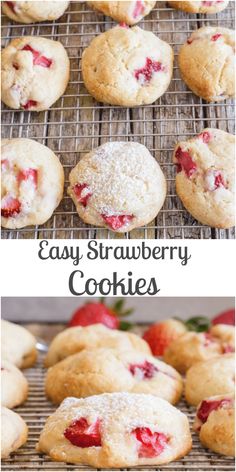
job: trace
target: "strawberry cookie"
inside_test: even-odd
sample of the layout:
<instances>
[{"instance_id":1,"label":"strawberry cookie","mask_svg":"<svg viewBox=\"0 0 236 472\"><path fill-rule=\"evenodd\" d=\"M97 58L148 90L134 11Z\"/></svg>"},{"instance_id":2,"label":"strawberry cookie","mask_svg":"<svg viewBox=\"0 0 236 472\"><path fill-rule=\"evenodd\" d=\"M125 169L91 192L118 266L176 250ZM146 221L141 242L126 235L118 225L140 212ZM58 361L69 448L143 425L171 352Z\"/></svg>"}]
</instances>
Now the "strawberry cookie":
<instances>
[{"instance_id":1,"label":"strawberry cookie","mask_svg":"<svg viewBox=\"0 0 236 472\"><path fill-rule=\"evenodd\" d=\"M221 344L217 338L214 338L210 333L205 333L187 332L172 342L169 345L164 352L164 361L171 365L181 373L183 374L194 364L200 361L204 361L223 353L223 350Z\"/></svg>"},{"instance_id":2,"label":"strawberry cookie","mask_svg":"<svg viewBox=\"0 0 236 472\"><path fill-rule=\"evenodd\" d=\"M190 89L197 95L209 102L218 102L235 96L235 65L234 61L235 43L234 31L224 27L203 27L193 32L184 45L180 49L178 61L182 77Z\"/></svg>"},{"instance_id":3,"label":"strawberry cookie","mask_svg":"<svg viewBox=\"0 0 236 472\"><path fill-rule=\"evenodd\" d=\"M235 404L233 393L231 394L209 397L203 400L198 407L194 424L194 429L199 435L200 440L203 445L217 453L228 456L235 456Z\"/></svg>"},{"instance_id":4,"label":"strawberry cookie","mask_svg":"<svg viewBox=\"0 0 236 472\"><path fill-rule=\"evenodd\" d=\"M229 228L233 226L235 218L234 215L235 181L234 170L235 162L234 158L235 152L235 137L228 133L218 129L206 128L199 135L189 140L180 142L176 146L174 152L173 161L177 165L176 186L177 193L186 209L200 222L212 227L223 228Z\"/></svg>"},{"instance_id":5,"label":"strawberry cookie","mask_svg":"<svg viewBox=\"0 0 236 472\"><path fill-rule=\"evenodd\" d=\"M2 10L8 17L16 22L23 23L31 23L45 21L50 21L58 19L62 16L69 5L70 1L3 1L2 4Z\"/></svg>"},{"instance_id":6,"label":"strawberry cookie","mask_svg":"<svg viewBox=\"0 0 236 472\"><path fill-rule=\"evenodd\" d=\"M186 378L185 395L187 402L192 405L197 405L204 399L210 396L228 394L235 390L235 369L234 354L225 354L224 356L220 356L201 362L194 364L187 372Z\"/></svg>"},{"instance_id":7,"label":"strawberry cookie","mask_svg":"<svg viewBox=\"0 0 236 472\"><path fill-rule=\"evenodd\" d=\"M29 225L42 224L49 219L61 200L63 195L64 181L64 172L59 160L55 154L47 147L33 140L21 138L7 140L2 140L1 171L2 188L1 193L1 206L2 226L10 229L21 228Z\"/></svg>"},{"instance_id":8,"label":"strawberry cookie","mask_svg":"<svg viewBox=\"0 0 236 472\"><path fill-rule=\"evenodd\" d=\"M27 330L23 327L7 321L3 320L1 322L1 358L6 361L8 361L20 368L27 368L32 366L35 362L37 357L36 344L36 340L32 334Z\"/></svg>"},{"instance_id":9,"label":"strawberry cookie","mask_svg":"<svg viewBox=\"0 0 236 472\"><path fill-rule=\"evenodd\" d=\"M34 37L26 36L19 38L13 39L2 52L2 101L9 107L13 109L20 109L36 111L46 110L63 95L67 86L69 79L69 59L66 50L60 42L36 36Z\"/></svg>"},{"instance_id":10,"label":"strawberry cookie","mask_svg":"<svg viewBox=\"0 0 236 472\"><path fill-rule=\"evenodd\" d=\"M223 10L228 6L229 0L216 0L214 1L168 1L169 5L176 9L191 13L196 13L211 14L219 12Z\"/></svg>"},{"instance_id":11,"label":"strawberry cookie","mask_svg":"<svg viewBox=\"0 0 236 472\"><path fill-rule=\"evenodd\" d=\"M9 408L13 408L21 404L26 400L28 393L28 384L27 380L21 371L13 364L5 360L1 360L1 405Z\"/></svg>"},{"instance_id":12,"label":"strawberry cookie","mask_svg":"<svg viewBox=\"0 0 236 472\"><path fill-rule=\"evenodd\" d=\"M45 387L47 396L55 403L61 403L67 396L84 397L105 393L121 392L142 393L149 393L157 396L163 398L173 404L178 402L182 393L183 383L181 376L173 368L149 355L133 351L118 351L105 348L91 350L84 350L79 353L68 357L49 369L46 378L46 383Z\"/></svg>"},{"instance_id":13,"label":"strawberry cookie","mask_svg":"<svg viewBox=\"0 0 236 472\"><path fill-rule=\"evenodd\" d=\"M107 348L119 350L135 350L147 354L151 354L148 344L141 338L134 333L124 332L117 330L108 328L101 324L95 324L84 327L72 327L65 330L58 334L53 340L49 348L45 361L45 366L50 367L63 359L84 349L92 350L98 348Z\"/></svg>"},{"instance_id":14,"label":"strawberry cookie","mask_svg":"<svg viewBox=\"0 0 236 472\"><path fill-rule=\"evenodd\" d=\"M18 414L11 410L5 407L1 407L1 455L2 459L8 458L11 453L15 451L19 448L27 441L28 431L27 426L25 422Z\"/></svg>"},{"instance_id":15,"label":"strawberry cookie","mask_svg":"<svg viewBox=\"0 0 236 472\"><path fill-rule=\"evenodd\" d=\"M147 224L155 218L163 205L166 194L166 181L159 165L149 152L147 148L139 143L129 142L109 142L85 155L71 172L69 178L70 184L68 192L75 204L79 215L86 223L97 226L104 226L116 232L122 233Z\"/></svg>"},{"instance_id":16,"label":"strawberry cookie","mask_svg":"<svg viewBox=\"0 0 236 472\"><path fill-rule=\"evenodd\" d=\"M89 45L84 51L82 57L82 72L85 85L90 94L98 101L109 104L130 107L153 103L167 90L172 76L173 64L173 52L171 47L151 32L145 31L137 26L130 28L128 26L121 24L94 38Z\"/></svg>"},{"instance_id":17,"label":"strawberry cookie","mask_svg":"<svg viewBox=\"0 0 236 472\"><path fill-rule=\"evenodd\" d=\"M124 23L128 25L133 25L137 23L142 20L145 16L149 14L152 9L154 8L156 1L152 1L148 0L146 1L140 0L138 1L87 1L88 5L95 9L101 12L105 15L110 17L120 23Z\"/></svg>"},{"instance_id":18,"label":"strawberry cookie","mask_svg":"<svg viewBox=\"0 0 236 472\"><path fill-rule=\"evenodd\" d=\"M53 415L49 417L40 436L37 448L39 452L43 452L49 455L53 460L67 462L75 464L86 464L98 468L109 468L167 464L187 454L191 448L192 443L188 420L184 414L164 400L152 395L144 394L118 393L109 393L82 399L66 398Z\"/></svg>"}]
</instances>

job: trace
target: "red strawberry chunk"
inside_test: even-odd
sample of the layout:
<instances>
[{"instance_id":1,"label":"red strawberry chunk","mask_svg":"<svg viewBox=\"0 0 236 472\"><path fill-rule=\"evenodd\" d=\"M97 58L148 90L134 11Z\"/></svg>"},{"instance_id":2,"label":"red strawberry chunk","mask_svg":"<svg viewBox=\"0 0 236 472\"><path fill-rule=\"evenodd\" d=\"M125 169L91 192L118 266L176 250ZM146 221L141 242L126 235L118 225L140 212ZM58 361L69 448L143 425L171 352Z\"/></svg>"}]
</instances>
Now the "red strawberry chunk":
<instances>
[{"instance_id":1,"label":"red strawberry chunk","mask_svg":"<svg viewBox=\"0 0 236 472\"><path fill-rule=\"evenodd\" d=\"M146 58L146 62L144 67L136 70L134 72L135 78L143 84L146 83L150 82L154 72L165 71L165 67L159 62L158 61L154 61L150 58Z\"/></svg>"},{"instance_id":2,"label":"red strawberry chunk","mask_svg":"<svg viewBox=\"0 0 236 472\"><path fill-rule=\"evenodd\" d=\"M13 217L20 213L21 209L21 205L20 201L16 198L9 196L7 196L7 197L3 199L1 209L1 215L6 218L11 217Z\"/></svg>"},{"instance_id":3,"label":"red strawberry chunk","mask_svg":"<svg viewBox=\"0 0 236 472\"><path fill-rule=\"evenodd\" d=\"M76 184L73 188L73 190L77 198L78 202L82 204L85 208L86 207L89 199L92 195L92 192L87 189L89 188L88 184L84 183L85 184ZM86 189L87 191L84 190Z\"/></svg>"},{"instance_id":4,"label":"red strawberry chunk","mask_svg":"<svg viewBox=\"0 0 236 472\"><path fill-rule=\"evenodd\" d=\"M22 49L22 50L29 51L32 53L33 57L33 64L35 65L39 65L43 67L48 68L51 66L52 62L52 60L47 58L47 57L41 55L41 53L32 48L30 45L25 45Z\"/></svg>"},{"instance_id":5,"label":"red strawberry chunk","mask_svg":"<svg viewBox=\"0 0 236 472\"><path fill-rule=\"evenodd\" d=\"M175 153L175 157L177 160L178 166L177 171L179 172L184 171L188 178L189 178L196 172L197 168L196 164L193 160L189 152L187 151L183 151L179 146Z\"/></svg>"},{"instance_id":6,"label":"red strawberry chunk","mask_svg":"<svg viewBox=\"0 0 236 472\"><path fill-rule=\"evenodd\" d=\"M129 29L129 27L125 22L121 22L120 24L119 22L119 26L126 29Z\"/></svg>"},{"instance_id":7,"label":"red strawberry chunk","mask_svg":"<svg viewBox=\"0 0 236 472\"><path fill-rule=\"evenodd\" d=\"M1 160L1 170L4 171L8 170L10 164L8 160L9 159L5 159Z\"/></svg>"},{"instance_id":8,"label":"red strawberry chunk","mask_svg":"<svg viewBox=\"0 0 236 472\"><path fill-rule=\"evenodd\" d=\"M142 377L142 379L149 379L153 378L158 369L156 366L151 363L147 361L146 361L142 364L131 364L129 367L129 369L132 375L135 376Z\"/></svg>"},{"instance_id":9,"label":"red strawberry chunk","mask_svg":"<svg viewBox=\"0 0 236 472\"><path fill-rule=\"evenodd\" d=\"M220 408L225 408L223 407L229 408L232 404L232 400L230 399L224 399L220 400L216 400L212 401L203 400L197 412L197 416L203 424L204 423L206 422L211 412Z\"/></svg>"},{"instance_id":10,"label":"red strawberry chunk","mask_svg":"<svg viewBox=\"0 0 236 472\"><path fill-rule=\"evenodd\" d=\"M6 3L9 8L10 8L13 13L15 13L15 2L9 1L4 2Z\"/></svg>"},{"instance_id":11,"label":"red strawberry chunk","mask_svg":"<svg viewBox=\"0 0 236 472\"><path fill-rule=\"evenodd\" d=\"M38 173L36 169L30 168L26 169L20 170L17 177L19 185L22 181L30 180L35 187L37 186Z\"/></svg>"},{"instance_id":12,"label":"red strawberry chunk","mask_svg":"<svg viewBox=\"0 0 236 472\"><path fill-rule=\"evenodd\" d=\"M111 229L116 230L122 227L130 222L134 217L134 215L114 215L108 216L104 214L101 214L102 217L106 223Z\"/></svg>"},{"instance_id":13,"label":"red strawberry chunk","mask_svg":"<svg viewBox=\"0 0 236 472\"><path fill-rule=\"evenodd\" d=\"M74 421L68 426L64 432L64 436L75 446L83 448L94 447L101 447L101 437L100 428L101 422L98 418L93 424L89 425L86 418L81 418Z\"/></svg>"},{"instance_id":14,"label":"red strawberry chunk","mask_svg":"<svg viewBox=\"0 0 236 472\"><path fill-rule=\"evenodd\" d=\"M25 110L29 110L32 106L33 107L37 106L37 101L32 100L28 100L25 104L21 104L21 105Z\"/></svg>"},{"instance_id":15,"label":"red strawberry chunk","mask_svg":"<svg viewBox=\"0 0 236 472\"><path fill-rule=\"evenodd\" d=\"M132 431L135 436L137 440L140 444L139 443L138 456L141 458L151 458L159 456L164 450L169 440L169 439L165 434L157 432L153 432L147 427L139 427Z\"/></svg>"},{"instance_id":16,"label":"red strawberry chunk","mask_svg":"<svg viewBox=\"0 0 236 472\"><path fill-rule=\"evenodd\" d=\"M192 38L188 38L187 40L187 44L193 44L191 43L195 40Z\"/></svg>"},{"instance_id":17,"label":"red strawberry chunk","mask_svg":"<svg viewBox=\"0 0 236 472\"><path fill-rule=\"evenodd\" d=\"M211 37L211 41L215 42L216 41L221 37L222 37L222 34L218 33L217 33Z\"/></svg>"},{"instance_id":18,"label":"red strawberry chunk","mask_svg":"<svg viewBox=\"0 0 236 472\"><path fill-rule=\"evenodd\" d=\"M216 171L215 174L215 178L214 185L215 183L215 188L217 188L221 186L225 187L226 189L226 187L223 176L220 171Z\"/></svg>"},{"instance_id":19,"label":"red strawberry chunk","mask_svg":"<svg viewBox=\"0 0 236 472\"><path fill-rule=\"evenodd\" d=\"M135 19L144 13L145 9L145 7L144 2L139 0L135 2L135 7L133 13L133 18L135 18Z\"/></svg>"},{"instance_id":20,"label":"red strawberry chunk","mask_svg":"<svg viewBox=\"0 0 236 472\"><path fill-rule=\"evenodd\" d=\"M215 5L213 4L222 3L223 0L216 0L214 1L202 1L202 5L205 6L210 6L208 7Z\"/></svg>"},{"instance_id":21,"label":"red strawberry chunk","mask_svg":"<svg viewBox=\"0 0 236 472\"><path fill-rule=\"evenodd\" d=\"M225 345L221 348L223 349L223 354L235 352L235 350L233 346L229 345Z\"/></svg>"},{"instance_id":22,"label":"red strawberry chunk","mask_svg":"<svg viewBox=\"0 0 236 472\"><path fill-rule=\"evenodd\" d=\"M205 131L201 133L198 137L199 139L203 139L201 140L206 144L208 144L210 142L211 136L209 132Z\"/></svg>"}]
</instances>

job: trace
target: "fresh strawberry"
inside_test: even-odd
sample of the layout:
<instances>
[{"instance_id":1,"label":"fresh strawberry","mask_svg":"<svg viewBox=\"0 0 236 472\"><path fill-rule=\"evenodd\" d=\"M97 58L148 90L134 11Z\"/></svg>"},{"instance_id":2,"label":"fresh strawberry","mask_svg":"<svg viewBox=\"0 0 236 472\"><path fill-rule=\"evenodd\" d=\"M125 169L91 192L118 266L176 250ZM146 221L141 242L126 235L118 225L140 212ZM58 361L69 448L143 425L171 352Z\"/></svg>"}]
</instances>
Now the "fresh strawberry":
<instances>
[{"instance_id":1,"label":"fresh strawberry","mask_svg":"<svg viewBox=\"0 0 236 472\"><path fill-rule=\"evenodd\" d=\"M16 198L12 197L8 195L2 199L1 210L1 216L5 217L6 218L10 217L14 217L21 212L21 205L20 201Z\"/></svg>"},{"instance_id":2,"label":"fresh strawberry","mask_svg":"<svg viewBox=\"0 0 236 472\"><path fill-rule=\"evenodd\" d=\"M220 324L235 325L235 311L234 309L230 309L221 313L215 317L213 318L212 323L213 325Z\"/></svg>"},{"instance_id":3,"label":"fresh strawberry","mask_svg":"<svg viewBox=\"0 0 236 472\"><path fill-rule=\"evenodd\" d=\"M159 356L163 355L164 351L170 343L181 335L188 331L183 322L173 319L169 319L167 320L153 325L144 333L143 337L149 345L152 351L153 355Z\"/></svg>"},{"instance_id":4,"label":"fresh strawberry","mask_svg":"<svg viewBox=\"0 0 236 472\"><path fill-rule=\"evenodd\" d=\"M124 317L130 315L133 309L123 310L124 303L124 299L119 300L111 307L106 306L104 302L91 302L84 305L76 310L71 319L69 323L69 327L76 326L86 326L94 324L103 324L111 329L129 329L130 324L122 321L120 321L119 317Z\"/></svg>"}]
</instances>

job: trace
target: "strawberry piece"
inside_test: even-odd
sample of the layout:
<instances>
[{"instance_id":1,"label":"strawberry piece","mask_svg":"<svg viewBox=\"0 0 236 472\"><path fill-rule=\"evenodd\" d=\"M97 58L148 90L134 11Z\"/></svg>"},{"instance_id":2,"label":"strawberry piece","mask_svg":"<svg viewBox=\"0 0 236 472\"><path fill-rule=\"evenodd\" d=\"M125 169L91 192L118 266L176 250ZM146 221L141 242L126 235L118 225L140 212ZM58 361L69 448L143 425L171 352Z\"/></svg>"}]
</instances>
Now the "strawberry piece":
<instances>
[{"instance_id":1,"label":"strawberry piece","mask_svg":"<svg viewBox=\"0 0 236 472\"><path fill-rule=\"evenodd\" d=\"M161 63L157 61L153 61L152 59L148 58L146 58L146 62L144 67L136 70L134 72L135 78L142 84L150 82L151 79L154 72L164 71L166 69L165 68Z\"/></svg>"},{"instance_id":2,"label":"strawberry piece","mask_svg":"<svg viewBox=\"0 0 236 472\"><path fill-rule=\"evenodd\" d=\"M39 65L43 67L48 68L51 66L52 62L52 60L47 58L47 57L41 55L41 53L32 48L30 45L25 45L22 49L22 50L31 52L33 56L33 64L35 65Z\"/></svg>"},{"instance_id":3,"label":"strawberry piece","mask_svg":"<svg viewBox=\"0 0 236 472\"><path fill-rule=\"evenodd\" d=\"M191 178L194 173L196 172L197 168L196 164L193 160L189 152L188 151L184 151L179 147L178 147L175 153L175 157L177 160L178 164L177 171L179 172L184 171L188 178Z\"/></svg>"},{"instance_id":4,"label":"strawberry piece","mask_svg":"<svg viewBox=\"0 0 236 472\"><path fill-rule=\"evenodd\" d=\"M151 363L147 361L146 361L142 364L131 364L129 367L129 369L132 375L135 376L136 376L142 379L150 379L154 377L156 371L157 372L158 372L158 368L154 365Z\"/></svg>"},{"instance_id":5,"label":"strawberry piece","mask_svg":"<svg viewBox=\"0 0 236 472\"><path fill-rule=\"evenodd\" d=\"M23 181L30 180L35 187L37 187L37 184L38 174L37 170L32 168L27 168L29 169L20 170L18 174L17 179L19 184Z\"/></svg>"},{"instance_id":6,"label":"strawberry piece","mask_svg":"<svg viewBox=\"0 0 236 472\"><path fill-rule=\"evenodd\" d=\"M83 448L94 447L101 447L101 437L100 428L101 422L98 418L93 424L89 425L86 418L81 418L74 421L68 426L64 432L64 436L75 446Z\"/></svg>"},{"instance_id":7,"label":"strawberry piece","mask_svg":"<svg viewBox=\"0 0 236 472\"><path fill-rule=\"evenodd\" d=\"M199 139L203 139L201 140L206 144L208 144L210 142L211 136L209 132L205 131L201 133L198 137Z\"/></svg>"},{"instance_id":8,"label":"strawberry piece","mask_svg":"<svg viewBox=\"0 0 236 472\"><path fill-rule=\"evenodd\" d=\"M214 182L215 188L217 188L221 186L225 187L226 189L226 187L223 176L220 171L217 171L215 174L215 178Z\"/></svg>"},{"instance_id":9,"label":"strawberry piece","mask_svg":"<svg viewBox=\"0 0 236 472\"><path fill-rule=\"evenodd\" d=\"M195 40L192 38L188 38L187 40L187 44L193 44L191 43Z\"/></svg>"},{"instance_id":10,"label":"strawberry piece","mask_svg":"<svg viewBox=\"0 0 236 472\"><path fill-rule=\"evenodd\" d=\"M89 303L76 310L71 319L69 323L69 327L76 326L86 326L94 324L103 324L111 329L119 329L119 320L115 313L112 310L102 303Z\"/></svg>"},{"instance_id":11,"label":"strawberry piece","mask_svg":"<svg viewBox=\"0 0 236 472\"><path fill-rule=\"evenodd\" d=\"M235 325L235 311L234 309L230 309L221 313L215 317L213 318L212 323L214 325L220 324Z\"/></svg>"},{"instance_id":12,"label":"strawberry piece","mask_svg":"<svg viewBox=\"0 0 236 472\"><path fill-rule=\"evenodd\" d=\"M232 404L232 400L230 399L224 399L220 400L216 400L212 401L204 400L201 403L199 408L197 412L197 416L203 424L206 422L211 412L220 408L228 407L229 409Z\"/></svg>"},{"instance_id":13,"label":"strawberry piece","mask_svg":"<svg viewBox=\"0 0 236 472\"><path fill-rule=\"evenodd\" d=\"M15 13L15 2L9 1L4 2L6 3L6 4L13 13Z\"/></svg>"},{"instance_id":14,"label":"strawberry piece","mask_svg":"<svg viewBox=\"0 0 236 472\"><path fill-rule=\"evenodd\" d=\"M119 22L119 26L122 28L129 29L129 27L125 22L121 22L120 24Z\"/></svg>"},{"instance_id":15,"label":"strawberry piece","mask_svg":"<svg viewBox=\"0 0 236 472\"><path fill-rule=\"evenodd\" d=\"M8 170L9 166L9 162L8 159L5 159L1 160L1 168L2 172Z\"/></svg>"},{"instance_id":16,"label":"strawberry piece","mask_svg":"<svg viewBox=\"0 0 236 472\"><path fill-rule=\"evenodd\" d=\"M85 207L86 207L89 199L92 195L92 192L88 190L89 185L85 183L83 184L76 184L73 188L73 190L76 196L79 203L80 203ZM83 191L86 189L87 189L87 191Z\"/></svg>"},{"instance_id":17,"label":"strawberry piece","mask_svg":"<svg viewBox=\"0 0 236 472\"><path fill-rule=\"evenodd\" d=\"M216 0L214 1L202 1L202 5L205 6L209 6L207 7L213 6L213 5L218 3L222 3L223 0Z\"/></svg>"},{"instance_id":18,"label":"strawberry piece","mask_svg":"<svg viewBox=\"0 0 236 472\"><path fill-rule=\"evenodd\" d=\"M21 205L20 201L16 198L9 196L8 196L2 200L1 215L6 218L11 217L13 217L20 213L21 209Z\"/></svg>"},{"instance_id":19,"label":"strawberry piece","mask_svg":"<svg viewBox=\"0 0 236 472\"><path fill-rule=\"evenodd\" d=\"M14 69L19 70L19 65L16 63L14 63L12 64Z\"/></svg>"},{"instance_id":20,"label":"strawberry piece","mask_svg":"<svg viewBox=\"0 0 236 472\"><path fill-rule=\"evenodd\" d=\"M32 106L33 107L37 106L37 101L32 100L28 100L25 104L21 104L21 105L25 110L29 110Z\"/></svg>"},{"instance_id":21,"label":"strawberry piece","mask_svg":"<svg viewBox=\"0 0 236 472\"><path fill-rule=\"evenodd\" d=\"M216 41L221 37L222 37L222 34L218 33L217 33L211 37L211 41L215 42Z\"/></svg>"},{"instance_id":22,"label":"strawberry piece","mask_svg":"<svg viewBox=\"0 0 236 472\"><path fill-rule=\"evenodd\" d=\"M170 319L163 322L154 324L144 333L143 337L150 347L154 356L161 356L172 341L173 341L183 334L186 333L187 329L183 323L177 320Z\"/></svg>"},{"instance_id":23,"label":"strawberry piece","mask_svg":"<svg viewBox=\"0 0 236 472\"><path fill-rule=\"evenodd\" d=\"M140 444L139 443L138 456L141 458L150 458L159 456L163 452L167 445L169 439L165 434L157 432L153 432L147 427L139 427L132 431L135 436L137 440Z\"/></svg>"},{"instance_id":24,"label":"strawberry piece","mask_svg":"<svg viewBox=\"0 0 236 472\"><path fill-rule=\"evenodd\" d=\"M135 5L133 13L133 18L137 18L144 13L145 9L145 6L143 1L140 0L135 2Z\"/></svg>"},{"instance_id":25,"label":"strawberry piece","mask_svg":"<svg viewBox=\"0 0 236 472\"><path fill-rule=\"evenodd\" d=\"M235 352L235 350L233 346L229 345L223 345L222 350L223 350L223 354Z\"/></svg>"},{"instance_id":26,"label":"strawberry piece","mask_svg":"<svg viewBox=\"0 0 236 472\"><path fill-rule=\"evenodd\" d=\"M122 227L130 222L134 217L134 215L114 215L108 216L104 214L101 214L102 217L106 223L112 230L116 230Z\"/></svg>"}]
</instances>

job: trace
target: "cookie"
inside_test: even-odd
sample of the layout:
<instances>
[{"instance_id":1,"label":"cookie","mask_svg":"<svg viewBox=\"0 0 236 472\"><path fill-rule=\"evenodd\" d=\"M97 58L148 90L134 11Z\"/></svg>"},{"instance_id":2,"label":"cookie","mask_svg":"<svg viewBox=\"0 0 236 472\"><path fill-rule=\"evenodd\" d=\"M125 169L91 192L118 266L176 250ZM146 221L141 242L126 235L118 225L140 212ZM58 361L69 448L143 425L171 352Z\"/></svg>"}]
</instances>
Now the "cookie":
<instances>
[{"instance_id":1,"label":"cookie","mask_svg":"<svg viewBox=\"0 0 236 472\"><path fill-rule=\"evenodd\" d=\"M45 223L51 216L53 212L60 202L63 196L64 180L64 173L63 168L57 156L47 147L31 139L17 138L16 139L2 140L1 151L2 151L1 162L1 206L2 226L9 229L21 228L30 225L39 225Z\"/></svg>"},{"instance_id":2,"label":"cookie","mask_svg":"<svg viewBox=\"0 0 236 472\"><path fill-rule=\"evenodd\" d=\"M219 454L227 456L235 456L235 407L234 396L233 393L231 394L209 397L203 400L198 407L194 424L194 428L197 433L199 433L199 438L203 446L208 448Z\"/></svg>"},{"instance_id":3,"label":"cookie","mask_svg":"<svg viewBox=\"0 0 236 472\"><path fill-rule=\"evenodd\" d=\"M140 337L132 333L110 329L101 324L96 324L85 327L75 327L69 328L59 333L53 340L49 347L49 349L45 359L45 366L50 367L63 359L84 349L92 350L98 348L109 348L119 350L136 350L145 354L151 354L148 344Z\"/></svg>"},{"instance_id":4,"label":"cookie","mask_svg":"<svg viewBox=\"0 0 236 472\"><path fill-rule=\"evenodd\" d=\"M45 21L51 21L60 18L68 7L70 2L68 1L3 1L2 4L2 10L8 17L16 22L23 23L31 23Z\"/></svg>"},{"instance_id":5,"label":"cookie","mask_svg":"<svg viewBox=\"0 0 236 472\"><path fill-rule=\"evenodd\" d=\"M234 52L235 46L234 31L227 28L220 27L210 27L206 26L194 31L188 40L180 49L178 60L182 78L187 85L195 94L209 102L218 102L235 96L235 79Z\"/></svg>"},{"instance_id":6,"label":"cookie","mask_svg":"<svg viewBox=\"0 0 236 472\"><path fill-rule=\"evenodd\" d=\"M166 464L187 454L191 448L192 442L187 417L181 412L164 400L152 395L145 394L113 393L89 397L85 399L67 398L56 411L53 415L49 417L40 436L37 451L47 453L53 460L79 464L86 464L99 468L128 467L142 465L157 465Z\"/></svg>"},{"instance_id":7,"label":"cookie","mask_svg":"<svg viewBox=\"0 0 236 472\"><path fill-rule=\"evenodd\" d=\"M1 362L1 405L8 408L13 408L23 403L27 399L28 391L28 384L27 380L21 371L13 364L3 359Z\"/></svg>"},{"instance_id":8,"label":"cookie","mask_svg":"<svg viewBox=\"0 0 236 472\"><path fill-rule=\"evenodd\" d=\"M20 109L36 111L46 110L64 94L69 80L69 59L66 50L60 42L36 36L24 36L24 37L13 39L2 52L2 101L9 107L13 109Z\"/></svg>"},{"instance_id":9,"label":"cookie","mask_svg":"<svg viewBox=\"0 0 236 472\"><path fill-rule=\"evenodd\" d=\"M91 350L84 350L79 353L68 357L49 369L47 373L45 385L46 395L55 403L59 403L67 397L84 397L106 393L120 392L145 393L156 395L174 404L178 402L181 396L183 387L183 382L181 377L174 369L153 357L149 355L133 351L129 351L119 352L114 350L103 348Z\"/></svg>"},{"instance_id":10,"label":"cookie","mask_svg":"<svg viewBox=\"0 0 236 472\"><path fill-rule=\"evenodd\" d=\"M197 405L204 399L211 396L228 394L234 391L235 375L234 354L224 354L226 355L216 357L193 365L187 372L186 379L185 396L188 403L192 405Z\"/></svg>"},{"instance_id":11,"label":"cookie","mask_svg":"<svg viewBox=\"0 0 236 472\"><path fill-rule=\"evenodd\" d=\"M188 370L191 366L200 361L204 361L217 356L223 353L221 344L217 338L215 338L208 333L187 332L173 341L169 345L164 352L164 356L163 357L164 361L172 366L178 371L183 374Z\"/></svg>"},{"instance_id":12,"label":"cookie","mask_svg":"<svg viewBox=\"0 0 236 472\"><path fill-rule=\"evenodd\" d=\"M87 4L91 7L101 12L105 15L110 17L116 21L120 23L124 23L128 25L133 25L137 23L150 13L150 11L154 8L156 1L145 1L142 0L138 1L88 1Z\"/></svg>"},{"instance_id":13,"label":"cookie","mask_svg":"<svg viewBox=\"0 0 236 472\"><path fill-rule=\"evenodd\" d=\"M69 176L70 185L68 191L76 206L77 211L81 219L89 224L97 226L104 226L113 231L122 233L147 224L155 218L163 205L166 195L166 180L159 165L144 145L132 142L109 142L83 156Z\"/></svg>"},{"instance_id":14,"label":"cookie","mask_svg":"<svg viewBox=\"0 0 236 472\"><path fill-rule=\"evenodd\" d=\"M7 361L15 365L20 368L27 368L32 366L35 362L37 358L36 340L32 334L28 330L23 327L7 321L3 320L1 322L1 359Z\"/></svg>"},{"instance_id":15,"label":"cookie","mask_svg":"<svg viewBox=\"0 0 236 472\"><path fill-rule=\"evenodd\" d=\"M11 410L5 407L1 407L1 455L2 459L8 458L11 453L15 451L19 448L27 441L28 431L27 426L25 422L18 414Z\"/></svg>"},{"instance_id":16,"label":"cookie","mask_svg":"<svg viewBox=\"0 0 236 472\"><path fill-rule=\"evenodd\" d=\"M82 57L82 72L85 85L90 94L98 101L105 103L127 107L132 107L155 102L158 98L164 94L168 87L172 76L173 64L173 52L171 47L151 32L143 30L136 26L130 28L123 25L119 25L94 38L89 45L84 51Z\"/></svg>"},{"instance_id":17,"label":"cookie","mask_svg":"<svg viewBox=\"0 0 236 472\"><path fill-rule=\"evenodd\" d=\"M213 326L210 330L210 334L214 337L218 339L222 344L223 352L225 353L234 352L235 350L235 327L233 326L228 325L224 324L218 324Z\"/></svg>"},{"instance_id":18,"label":"cookie","mask_svg":"<svg viewBox=\"0 0 236 472\"><path fill-rule=\"evenodd\" d=\"M168 1L168 4L172 7L176 9L191 13L211 14L219 12L225 9L228 5L229 1L227 0L217 0L213 1Z\"/></svg>"},{"instance_id":19,"label":"cookie","mask_svg":"<svg viewBox=\"0 0 236 472\"><path fill-rule=\"evenodd\" d=\"M233 226L235 221L234 211L235 189L235 177L234 173L235 161L234 157L235 153L235 137L228 133L218 129L206 128L199 135L191 139L177 143L174 151L173 162L177 164L176 189L178 195L186 209L191 213L191 215L201 223L212 227L221 228L229 228Z\"/></svg>"}]
</instances>

